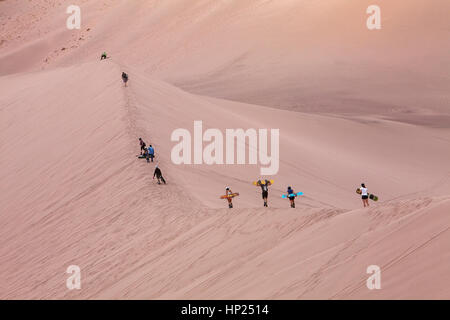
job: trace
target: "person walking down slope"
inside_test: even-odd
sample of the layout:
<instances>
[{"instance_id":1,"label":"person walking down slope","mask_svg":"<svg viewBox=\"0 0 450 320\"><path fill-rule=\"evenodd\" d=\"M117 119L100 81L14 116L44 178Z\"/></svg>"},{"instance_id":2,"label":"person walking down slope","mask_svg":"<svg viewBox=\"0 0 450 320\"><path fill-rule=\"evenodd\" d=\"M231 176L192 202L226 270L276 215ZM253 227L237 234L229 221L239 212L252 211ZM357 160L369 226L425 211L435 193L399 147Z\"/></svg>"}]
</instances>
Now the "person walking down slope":
<instances>
[{"instance_id":1,"label":"person walking down slope","mask_svg":"<svg viewBox=\"0 0 450 320\"><path fill-rule=\"evenodd\" d=\"M155 169L153 179L154 179L156 175L156 177L158 181L158 184L161 184L160 180L161 181L165 184L166 184L166 182L162 175L162 173L157 164L155 167Z\"/></svg>"},{"instance_id":2,"label":"person walking down slope","mask_svg":"<svg viewBox=\"0 0 450 320\"><path fill-rule=\"evenodd\" d=\"M368 190L365 185L366 184L362 183L360 188L362 200L364 207L369 206L369 202L368 199L369 197Z\"/></svg>"},{"instance_id":3,"label":"person walking down slope","mask_svg":"<svg viewBox=\"0 0 450 320\"><path fill-rule=\"evenodd\" d=\"M231 194L233 193L231 189L229 188L231 187L226 187L226 194L229 207L229 208L233 208L232 199Z\"/></svg>"},{"instance_id":4,"label":"person walking down slope","mask_svg":"<svg viewBox=\"0 0 450 320\"><path fill-rule=\"evenodd\" d=\"M291 208L295 208L295 199L296 195L293 189L289 186L288 185L287 191L288 197L290 201L291 207Z\"/></svg>"},{"instance_id":5,"label":"person walking down slope","mask_svg":"<svg viewBox=\"0 0 450 320\"><path fill-rule=\"evenodd\" d=\"M122 79L125 85L126 88L128 80L129 79L127 74L124 72L122 72Z\"/></svg>"},{"instance_id":6,"label":"person walking down slope","mask_svg":"<svg viewBox=\"0 0 450 320\"><path fill-rule=\"evenodd\" d=\"M101 56L101 60L106 59L107 59L107 56L106 52L103 52Z\"/></svg>"},{"instance_id":7,"label":"person walking down slope","mask_svg":"<svg viewBox=\"0 0 450 320\"><path fill-rule=\"evenodd\" d=\"M262 179L260 184L262 191L262 196L264 203L264 207L268 207L268 188L271 184L271 182L269 180L265 180L263 184L262 182L264 181Z\"/></svg>"},{"instance_id":8,"label":"person walking down slope","mask_svg":"<svg viewBox=\"0 0 450 320\"><path fill-rule=\"evenodd\" d=\"M148 154L147 163L149 160L148 158L152 159L151 160L151 162L153 162L154 156L154 152L155 152L153 147L152 146L151 144L148 148Z\"/></svg>"},{"instance_id":9,"label":"person walking down slope","mask_svg":"<svg viewBox=\"0 0 450 320\"><path fill-rule=\"evenodd\" d=\"M143 142L142 138L139 138L140 148L140 153L142 156L144 151L145 153L146 149L146 145L144 141Z\"/></svg>"}]
</instances>

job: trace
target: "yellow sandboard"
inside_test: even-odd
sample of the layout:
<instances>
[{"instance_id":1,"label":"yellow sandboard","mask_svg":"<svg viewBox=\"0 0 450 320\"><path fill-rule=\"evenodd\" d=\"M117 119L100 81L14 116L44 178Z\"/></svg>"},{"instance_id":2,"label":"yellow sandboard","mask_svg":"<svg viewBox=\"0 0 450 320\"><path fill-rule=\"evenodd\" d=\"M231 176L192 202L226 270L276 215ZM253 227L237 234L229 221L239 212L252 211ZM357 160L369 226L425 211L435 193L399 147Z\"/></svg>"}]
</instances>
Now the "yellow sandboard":
<instances>
[{"instance_id":1,"label":"yellow sandboard","mask_svg":"<svg viewBox=\"0 0 450 320\"><path fill-rule=\"evenodd\" d=\"M220 199L224 199L233 198L240 195L239 194L238 192L234 193L228 195L224 195L220 196Z\"/></svg>"},{"instance_id":2,"label":"yellow sandboard","mask_svg":"<svg viewBox=\"0 0 450 320\"><path fill-rule=\"evenodd\" d=\"M264 185L266 182L267 181L269 182L269 186L270 185L274 184L274 180L257 180L259 181L255 181L254 180L253 185L257 186Z\"/></svg>"}]
</instances>

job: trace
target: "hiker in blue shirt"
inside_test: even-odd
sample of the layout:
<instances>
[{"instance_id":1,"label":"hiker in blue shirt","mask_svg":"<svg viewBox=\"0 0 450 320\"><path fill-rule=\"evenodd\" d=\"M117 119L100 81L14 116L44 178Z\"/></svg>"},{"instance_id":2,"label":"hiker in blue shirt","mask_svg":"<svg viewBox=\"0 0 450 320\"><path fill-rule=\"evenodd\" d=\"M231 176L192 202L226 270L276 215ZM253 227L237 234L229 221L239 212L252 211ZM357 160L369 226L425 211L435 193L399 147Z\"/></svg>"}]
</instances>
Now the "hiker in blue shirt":
<instances>
[{"instance_id":1,"label":"hiker in blue shirt","mask_svg":"<svg viewBox=\"0 0 450 320\"><path fill-rule=\"evenodd\" d=\"M293 189L289 186L288 186L287 190L289 201L290 199L291 208L295 208L295 199L296 195Z\"/></svg>"},{"instance_id":2,"label":"hiker in blue shirt","mask_svg":"<svg viewBox=\"0 0 450 320\"><path fill-rule=\"evenodd\" d=\"M150 157L151 161L152 162L153 162L154 156L154 149L151 144L148 148L148 154L147 161L148 161Z\"/></svg>"}]
</instances>

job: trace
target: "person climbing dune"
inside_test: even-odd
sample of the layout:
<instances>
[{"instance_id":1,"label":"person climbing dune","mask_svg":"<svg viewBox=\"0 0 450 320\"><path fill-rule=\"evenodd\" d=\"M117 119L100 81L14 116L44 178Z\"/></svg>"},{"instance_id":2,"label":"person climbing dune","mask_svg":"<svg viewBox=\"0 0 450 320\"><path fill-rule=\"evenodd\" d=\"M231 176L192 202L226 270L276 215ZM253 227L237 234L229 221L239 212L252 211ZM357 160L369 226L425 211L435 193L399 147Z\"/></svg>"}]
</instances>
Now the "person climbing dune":
<instances>
[{"instance_id":1,"label":"person climbing dune","mask_svg":"<svg viewBox=\"0 0 450 320\"><path fill-rule=\"evenodd\" d=\"M139 138L140 148L140 154L143 155L143 151L144 153L146 149L146 145L145 142L141 139L143 138Z\"/></svg>"},{"instance_id":2,"label":"person climbing dune","mask_svg":"<svg viewBox=\"0 0 450 320\"><path fill-rule=\"evenodd\" d=\"M122 79L125 85L126 88L127 84L127 83L129 79L128 75L124 72L122 72Z\"/></svg>"},{"instance_id":3,"label":"person climbing dune","mask_svg":"<svg viewBox=\"0 0 450 320\"><path fill-rule=\"evenodd\" d=\"M166 182L162 175L162 173L159 167L158 168L158 164L157 166L156 164L153 178L154 179L156 175L156 177L158 181L158 184L161 184L160 180L161 181L165 184L166 184Z\"/></svg>"},{"instance_id":4,"label":"person climbing dune","mask_svg":"<svg viewBox=\"0 0 450 320\"><path fill-rule=\"evenodd\" d=\"M363 205L364 207L369 206L369 197L368 190L365 185L366 184L362 183L360 188Z\"/></svg>"},{"instance_id":5,"label":"person climbing dune","mask_svg":"<svg viewBox=\"0 0 450 320\"><path fill-rule=\"evenodd\" d=\"M272 183L268 180L259 180L261 181L260 186L262 190L262 196L264 203L264 207L268 207L268 188L271 184Z\"/></svg>"},{"instance_id":6,"label":"person climbing dune","mask_svg":"<svg viewBox=\"0 0 450 320\"><path fill-rule=\"evenodd\" d=\"M154 158L154 152L155 154L154 147L153 149L152 145L150 145L147 150L148 152L148 156L147 161L149 160L148 158L152 159L151 160L152 163Z\"/></svg>"},{"instance_id":7,"label":"person climbing dune","mask_svg":"<svg viewBox=\"0 0 450 320\"><path fill-rule=\"evenodd\" d=\"M229 208L233 208L232 200L232 196L231 196L233 193L230 187L226 187L226 194L229 207Z\"/></svg>"},{"instance_id":8,"label":"person climbing dune","mask_svg":"<svg viewBox=\"0 0 450 320\"><path fill-rule=\"evenodd\" d=\"M293 189L289 186L288 185L287 191L288 197L290 201L291 207L291 208L295 208L295 199L296 195Z\"/></svg>"}]
</instances>

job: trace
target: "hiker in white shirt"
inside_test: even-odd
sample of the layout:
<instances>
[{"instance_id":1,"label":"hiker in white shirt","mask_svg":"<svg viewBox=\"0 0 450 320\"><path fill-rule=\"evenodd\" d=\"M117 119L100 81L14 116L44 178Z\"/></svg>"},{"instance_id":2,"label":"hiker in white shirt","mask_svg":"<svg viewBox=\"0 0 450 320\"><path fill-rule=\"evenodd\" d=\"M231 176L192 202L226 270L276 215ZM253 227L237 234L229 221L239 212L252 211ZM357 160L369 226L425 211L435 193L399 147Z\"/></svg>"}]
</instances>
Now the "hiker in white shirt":
<instances>
[{"instance_id":1,"label":"hiker in white shirt","mask_svg":"<svg viewBox=\"0 0 450 320\"><path fill-rule=\"evenodd\" d=\"M368 190L363 182L360 189L361 191L362 200L364 207L369 206L369 200L368 202L369 197Z\"/></svg>"}]
</instances>

